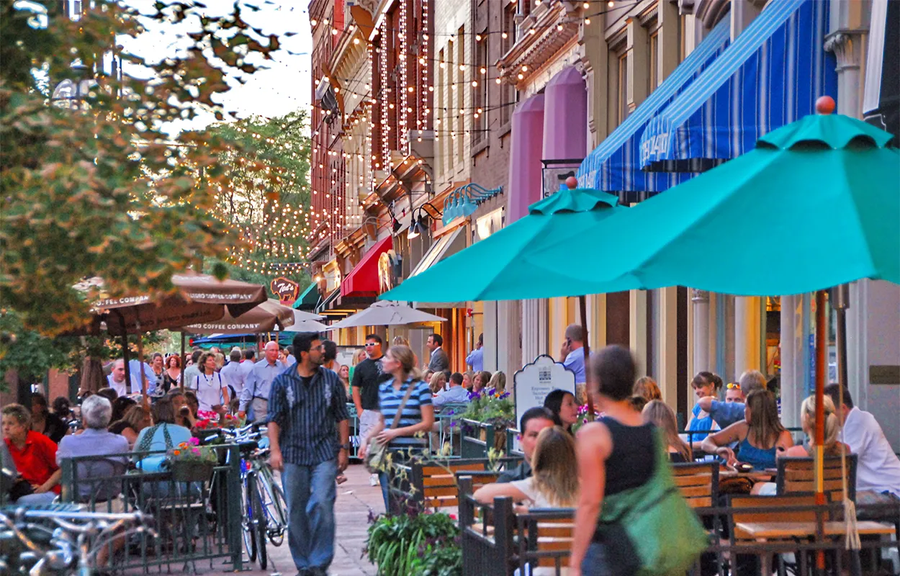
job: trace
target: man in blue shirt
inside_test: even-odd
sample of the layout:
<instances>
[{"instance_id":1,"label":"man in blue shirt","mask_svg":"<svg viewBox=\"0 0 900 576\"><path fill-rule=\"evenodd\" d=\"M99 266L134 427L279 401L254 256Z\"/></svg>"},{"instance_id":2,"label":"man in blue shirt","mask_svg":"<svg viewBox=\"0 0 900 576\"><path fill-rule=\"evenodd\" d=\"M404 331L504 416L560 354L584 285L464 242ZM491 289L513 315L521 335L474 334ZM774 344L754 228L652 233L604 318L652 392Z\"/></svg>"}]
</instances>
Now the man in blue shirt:
<instances>
[{"instance_id":1,"label":"man in blue shirt","mask_svg":"<svg viewBox=\"0 0 900 576\"><path fill-rule=\"evenodd\" d=\"M432 402L434 407L437 408L449 403L464 403L469 401L468 394L470 393L462 386L463 378L462 373L453 373L449 379L450 388L439 392Z\"/></svg>"},{"instance_id":2,"label":"man in blue shirt","mask_svg":"<svg viewBox=\"0 0 900 576\"><path fill-rule=\"evenodd\" d=\"M706 397L697 401L701 409L709 413L712 418L722 429L745 418L745 408L744 399L755 390L766 390L767 384L765 376L757 370L743 372L739 380L741 395L740 401L726 402L716 400L712 397Z\"/></svg>"},{"instance_id":3,"label":"man in blue shirt","mask_svg":"<svg viewBox=\"0 0 900 576\"><path fill-rule=\"evenodd\" d=\"M484 370L483 351L483 334L479 334L478 341L476 347L466 358L466 364L472 367L472 370L476 372L480 372Z\"/></svg>"},{"instance_id":4,"label":"man in blue shirt","mask_svg":"<svg viewBox=\"0 0 900 576\"><path fill-rule=\"evenodd\" d=\"M565 367L575 373L575 385L586 383L583 341L583 330L581 326L573 323L566 328L564 341L560 351L561 361Z\"/></svg>"},{"instance_id":5,"label":"man in blue shirt","mask_svg":"<svg viewBox=\"0 0 900 576\"><path fill-rule=\"evenodd\" d=\"M349 461L349 418L345 388L336 373L322 367L324 360L324 346L316 333L301 333L294 337L293 344L298 361L276 377L272 383L268 406L268 434L271 452L270 464L276 469L283 470L282 479L288 507L288 541L291 554L299 575L318 576L326 574L334 555L335 525L334 505L336 498L336 477L346 469Z\"/></svg>"},{"instance_id":6,"label":"man in blue shirt","mask_svg":"<svg viewBox=\"0 0 900 576\"><path fill-rule=\"evenodd\" d=\"M239 411L239 416L243 417L249 410L252 421L264 421L268 410L268 401L271 385L276 376L288 367L282 362L278 360L279 346L277 342L271 341L265 345L265 358L255 364L253 368L247 375L240 398Z\"/></svg>"}]
</instances>

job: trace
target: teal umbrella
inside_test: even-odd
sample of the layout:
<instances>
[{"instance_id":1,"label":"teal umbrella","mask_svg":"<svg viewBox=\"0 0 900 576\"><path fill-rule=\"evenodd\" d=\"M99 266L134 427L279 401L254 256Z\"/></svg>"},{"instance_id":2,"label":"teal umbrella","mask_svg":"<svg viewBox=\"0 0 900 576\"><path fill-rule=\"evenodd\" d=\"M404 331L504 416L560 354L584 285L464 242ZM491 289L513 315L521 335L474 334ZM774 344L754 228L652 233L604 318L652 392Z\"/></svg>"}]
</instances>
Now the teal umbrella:
<instances>
[{"instance_id":1,"label":"teal umbrella","mask_svg":"<svg viewBox=\"0 0 900 576\"><path fill-rule=\"evenodd\" d=\"M398 287L380 296L383 300L425 302L503 300L545 298L565 295L571 282L569 275L583 268L583 243L577 241L546 256L545 269L537 273L535 267L526 263L527 256L567 235L570 229L598 229L614 214L628 210L618 205L616 196L591 189L562 189L557 193L530 206L528 215L417 275L407 279ZM618 246L596 245L596 254L601 255Z\"/></svg>"},{"instance_id":2,"label":"teal umbrella","mask_svg":"<svg viewBox=\"0 0 900 576\"><path fill-rule=\"evenodd\" d=\"M893 136L868 124L842 115L811 115L762 137L754 150L617 215L600 226L570 225L564 233L524 257L536 278L546 273L568 277L567 287L556 295L576 295L640 288L649 289L677 285L736 295L788 295L815 291L863 278L881 279L900 284L900 152L886 146ZM612 237L625 243L619 250L602 250L596 265L556 266L552 259L574 245L603 247Z\"/></svg>"}]
</instances>

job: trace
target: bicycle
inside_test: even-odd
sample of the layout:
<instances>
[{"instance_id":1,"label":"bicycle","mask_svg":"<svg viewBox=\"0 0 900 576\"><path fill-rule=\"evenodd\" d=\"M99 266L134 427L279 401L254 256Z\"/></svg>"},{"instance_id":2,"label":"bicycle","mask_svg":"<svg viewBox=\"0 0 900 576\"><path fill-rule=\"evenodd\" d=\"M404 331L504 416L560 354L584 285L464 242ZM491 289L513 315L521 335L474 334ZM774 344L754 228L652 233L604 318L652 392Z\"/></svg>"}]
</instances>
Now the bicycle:
<instances>
[{"instance_id":1,"label":"bicycle","mask_svg":"<svg viewBox=\"0 0 900 576\"><path fill-rule=\"evenodd\" d=\"M273 472L267 461L269 452L268 440L259 430L260 424L252 424L243 428L233 430L223 429L201 440L206 443L212 438L222 437L238 445L241 453L241 499L243 515L242 522L243 541L250 562L258 561L263 570L267 565L266 539L274 546L280 546L283 542L287 527L287 506L282 488L275 482Z\"/></svg>"},{"instance_id":2,"label":"bicycle","mask_svg":"<svg viewBox=\"0 0 900 576\"><path fill-rule=\"evenodd\" d=\"M82 512L80 506L68 504L56 504L44 509L30 509L25 506L6 508L7 513L0 509L0 524L5 528L0 537L0 573L40 575L51 574L78 574L82 576L89 576L97 570L96 557L100 550L117 539L128 537L132 534L146 531L155 537L154 531L148 527L151 518L139 512L118 514Z\"/></svg>"}]
</instances>

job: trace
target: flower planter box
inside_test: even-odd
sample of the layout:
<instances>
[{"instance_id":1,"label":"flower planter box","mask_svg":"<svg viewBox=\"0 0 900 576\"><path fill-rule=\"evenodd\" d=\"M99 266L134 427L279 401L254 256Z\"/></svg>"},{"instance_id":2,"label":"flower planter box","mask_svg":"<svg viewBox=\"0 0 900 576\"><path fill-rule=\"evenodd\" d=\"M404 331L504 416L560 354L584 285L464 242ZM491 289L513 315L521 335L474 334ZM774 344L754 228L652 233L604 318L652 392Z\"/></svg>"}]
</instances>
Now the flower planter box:
<instances>
[{"instance_id":1,"label":"flower planter box","mask_svg":"<svg viewBox=\"0 0 900 576\"><path fill-rule=\"evenodd\" d=\"M204 482L209 481L211 477L216 464L212 462L184 461L176 461L172 463L171 468L173 479L178 482Z\"/></svg>"}]
</instances>

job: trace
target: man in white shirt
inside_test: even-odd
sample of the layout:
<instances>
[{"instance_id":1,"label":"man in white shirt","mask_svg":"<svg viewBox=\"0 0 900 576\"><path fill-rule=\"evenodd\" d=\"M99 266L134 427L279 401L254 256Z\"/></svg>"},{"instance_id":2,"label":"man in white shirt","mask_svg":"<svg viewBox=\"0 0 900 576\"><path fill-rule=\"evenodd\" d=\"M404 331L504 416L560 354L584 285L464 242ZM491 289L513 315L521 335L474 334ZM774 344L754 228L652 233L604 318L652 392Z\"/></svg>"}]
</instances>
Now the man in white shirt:
<instances>
[{"instance_id":1,"label":"man in white shirt","mask_svg":"<svg viewBox=\"0 0 900 576\"><path fill-rule=\"evenodd\" d=\"M839 406L839 401L843 398L842 410L844 423L843 432L843 440L857 456L857 492L866 491L890 494L900 499L900 461L886 438L882 429L872 414L855 407L849 391L844 388L842 396L838 385L833 384L826 387L824 392L832 398L835 406Z\"/></svg>"},{"instance_id":2,"label":"man in white shirt","mask_svg":"<svg viewBox=\"0 0 900 576\"><path fill-rule=\"evenodd\" d=\"M242 355L240 348L234 346L229 355L229 363L224 366L220 371L226 385L228 385L232 388L230 398L240 398L244 385L247 372L244 371L241 363Z\"/></svg>"},{"instance_id":3,"label":"man in white shirt","mask_svg":"<svg viewBox=\"0 0 900 576\"><path fill-rule=\"evenodd\" d=\"M131 394L140 393L142 389L138 375L130 373L130 385L126 384L125 371L125 364L123 359L119 359L115 361L112 371L107 377L107 382L109 387L116 391L119 396L123 396Z\"/></svg>"},{"instance_id":4,"label":"man in white shirt","mask_svg":"<svg viewBox=\"0 0 900 576\"><path fill-rule=\"evenodd\" d=\"M198 365L200 357L203 353L201 349L197 349L192 352L191 357L192 363L185 368L182 379L183 385L186 389L193 387L194 382L200 374L200 370Z\"/></svg>"},{"instance_id":5,"label":"man in white shirt","mask_svg":"<svg viewBox=\"0 0 900 576\"><path fill-rule=\"evenodd\" d=\"M450 363L448 355L442 348L443 339L441 335L433 333L427 337L426 346L430 352L430 359L427 367L429 371L434 372L449 371L450 367Z\"/></svg>"}]
</instances>

